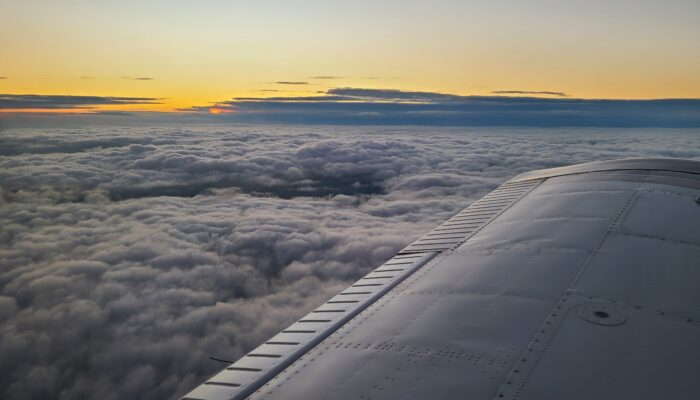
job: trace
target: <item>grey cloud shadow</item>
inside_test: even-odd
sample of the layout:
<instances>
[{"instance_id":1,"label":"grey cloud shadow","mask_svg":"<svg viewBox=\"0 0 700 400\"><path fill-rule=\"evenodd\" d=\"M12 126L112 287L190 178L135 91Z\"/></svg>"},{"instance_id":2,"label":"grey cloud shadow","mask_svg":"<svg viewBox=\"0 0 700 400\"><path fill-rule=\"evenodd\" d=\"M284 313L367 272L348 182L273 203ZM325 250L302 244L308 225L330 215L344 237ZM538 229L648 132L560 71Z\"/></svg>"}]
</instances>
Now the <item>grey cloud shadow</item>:
<instances>
[{"instance_id":1,"label":"grey cloud shadow","mask_svg":"<svg viewBox=\"0 0 700 400\"><path fill-rule=\"evenodd\" d=\"M162 196L173 197L193 197L205 194L213 194L212 189L235 189L239 192L259 197L274 197L287 200L299 197L317 197L324 198L339 195L355 196L360 195L376 195L386 193L381 181L374 180L371 176L358 174L339 177L327 177L319 176L310 178L310 182L296 183L288 183L284 185L265 185L253 182L228 178L213 181L166 185L122 187L109 190L109 196L112 201L118 201Z\"/></svg>"}]
</instances>

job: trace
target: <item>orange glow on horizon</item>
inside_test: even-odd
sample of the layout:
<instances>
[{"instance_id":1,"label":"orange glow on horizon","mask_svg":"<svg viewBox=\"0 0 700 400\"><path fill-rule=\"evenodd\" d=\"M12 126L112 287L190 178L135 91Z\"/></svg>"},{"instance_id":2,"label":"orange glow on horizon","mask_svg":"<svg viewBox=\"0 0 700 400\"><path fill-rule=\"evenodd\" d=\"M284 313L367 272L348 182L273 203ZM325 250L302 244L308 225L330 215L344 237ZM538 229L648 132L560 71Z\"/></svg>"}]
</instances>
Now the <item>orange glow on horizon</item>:
<instances>
[{"instance_id":1,"label":"orange glow on horizon","mask_svg":"<svg viewBox=\"0 0 700 400\"><path fill-rule=\"evenodd\" d=\"M212 114L220 114L224 113L224 114L228 113L232 113L233 111L229 109L225 109L216 107L213 107L209 109L209 112Z\"/></svg>"}]
</instances>

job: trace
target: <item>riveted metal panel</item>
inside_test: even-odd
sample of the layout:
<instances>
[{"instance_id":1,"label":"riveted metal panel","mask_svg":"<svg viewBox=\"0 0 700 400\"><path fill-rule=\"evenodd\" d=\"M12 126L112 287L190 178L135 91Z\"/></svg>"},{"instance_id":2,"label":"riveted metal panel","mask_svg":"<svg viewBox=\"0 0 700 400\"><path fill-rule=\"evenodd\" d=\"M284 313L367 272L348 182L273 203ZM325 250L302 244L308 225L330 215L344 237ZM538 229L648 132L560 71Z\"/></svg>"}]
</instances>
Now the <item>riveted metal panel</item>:
<instances>
[{"instance_id":1,"label":"riveted metal panel","mask_svg":"<svg viewBox=\"0 0 700 400\"><path fill-rule=\"evenodd\" d=\"M694 202L700 191L683 187L644 183L640 187L625 216L620 220L619 227L610 233L576 283L573 290L601 298L613 298L618 301L659 310L700 320L700 291L697 286L700 281L700 205Z\"/></svg>"},{"instance_id":2,"label":"riveted metal panel","mask_svg":"<svg viewBox=\"0 0 700 400\"><path fill-rule=\"evenodd\" d=\"M695 398L700 389L697 373L700 368L699 349L700 324L662 312L628 304L610 302L572 294L562 308L550 314L546 325L537 333L493 399L511 400L569 399L573 400L606 399L686 399ZM611 315L593 322L579 315L582 307L586 310L603 310ZM611 323L603 322L613 318Z\"/></svg>"}]
</instances>

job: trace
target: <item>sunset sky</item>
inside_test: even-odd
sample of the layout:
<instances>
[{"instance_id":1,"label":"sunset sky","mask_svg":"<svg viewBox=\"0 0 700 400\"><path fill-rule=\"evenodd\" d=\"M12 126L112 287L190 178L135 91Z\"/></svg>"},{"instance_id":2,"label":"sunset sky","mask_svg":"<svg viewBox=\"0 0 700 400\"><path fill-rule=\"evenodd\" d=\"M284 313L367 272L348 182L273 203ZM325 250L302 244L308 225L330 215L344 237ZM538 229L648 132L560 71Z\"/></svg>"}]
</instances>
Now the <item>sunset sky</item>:
<instances>
[{"instance_id":1,"label":"sunset sky","mask_svg":"<svg viewBox=\"0 0 700 400\"><path fill-rule=\"evenodd\" d=\"M115 101L87 104L90 110L138 110L171 111L244 97L322 96L330 88L363 88L446 93L461 95L518 95L554 97L625 99L700 98L700 1L650 1L514 1L268 1L171 1L34 1L0 0L0 95L44 95L149 98L146 102ZM0 111L48 111L43 107L0 100ZM86 108L57 105L49 111L86 112Z\"/></svg>"}]
</instances>

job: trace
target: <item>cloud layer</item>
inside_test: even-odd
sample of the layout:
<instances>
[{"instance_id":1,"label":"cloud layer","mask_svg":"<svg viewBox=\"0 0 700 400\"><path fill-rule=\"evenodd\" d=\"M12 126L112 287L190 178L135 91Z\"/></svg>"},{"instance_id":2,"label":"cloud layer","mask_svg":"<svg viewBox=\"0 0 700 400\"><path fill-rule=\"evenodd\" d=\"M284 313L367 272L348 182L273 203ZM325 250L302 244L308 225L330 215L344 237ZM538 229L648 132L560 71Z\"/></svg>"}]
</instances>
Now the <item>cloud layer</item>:
<instances>
[{"instance_id":1,"label":"cloud layer","mask_svg":"<svg viewBox=\"0 0 700 400\"><path fill-rule=\"evenodd\" d=\"M334 88L319 96L251 98L239 98L218 103L215 108L231 112L215 117L220 121L267 123L341 124L364 125L482 126L567 127L700 127L700 99L616 100L497 96L463 96L439 93L386 89ZM533 91L500 91L501 94L568 96L561 92ZM206 113L212 107L194 107L189 111Z\"/></svg>"},{"instance_id":2,"label":"cloud layer","mask_svg":"<svg viewBox=\"0 0 700 400\"><path fill-rule=\"evenodd\" d=\"M12 94L0 94L0 113L4 109L90 109L102 105L118 105L141 104L159 104L161 99L156 98L138 97L116 97L94 96L51 95L36 95L28 94L24 95Z\"/></svg>"},{"instance_id":3,"label":"cloud layer","mask_svg":"<svg viewBox=\"0 0 700 400\"><path fill-rule=\"evenodd\" d=\"M282 85L308 85L309 83L310 82L302 81L276 81L275 84Z\"/></svg>"},{"instance_id":4,"label":"cloud layer","mask_svg":"<svg viewBox=\"0 0 700 400\"><path fill-rule=\"evenodd\" d=\"M660 156L700 158L697 130L546 130L508 129L299 127L241 126L233 128L109 128L74 130L6 130L0 138L0 259L0 397L4 399L161 399L183 394L223 365L208 358L235 359L340 290L420 235L519 172L587 161L633 156Z\"/></svg>"},{"instance_id":5,"label":"cloud layer","mask_svg":"<svg viewBox=\"0 0 700 400\"><path fill-rule=\"evenodd\" d=\"M553 91L536 91L514 90L497 90L490 93L497 94L520 95L545 95L563 97L568 97L568 94L563 92Z\"/></svg>"},{"instance_id":6,"label":"cloud layer","mask_svg":"<svg viewBox=\"0 0 700 400\"><path fill-rule=\"evenodd\" d=\"M442 93L388 89L346 88L333 88L313 95L295 96L242 97L210 104L180 109L173 112L100 111L98 106L134 104L160 104L161 98L40 95L0 95L0 129L14 127L59 127L101 125L206 124L219 124L228 125L236 123L277 124L389 125L452 126L478 127L489 126L535 127L696 128L700 127L700 99L613 100L607 99L582 99L570 98L563 92L510 90L495 92L510 96L464 96ZM24 114L11 112L18 109L42 110L63 109L86 110L85 114L36 113ZM273 83L289 87L311 85L304 81L278 81ZM264 89L259 92L285 92L277 89ZM525 97L545 95L557 97ZM144 81L151 78L132 78Z\"/></svg>"}]
</instances>

